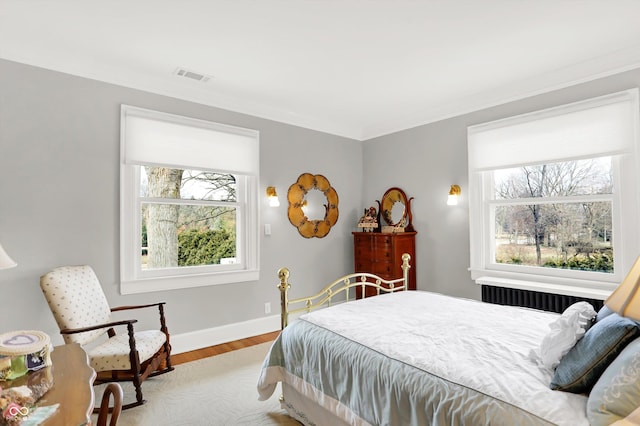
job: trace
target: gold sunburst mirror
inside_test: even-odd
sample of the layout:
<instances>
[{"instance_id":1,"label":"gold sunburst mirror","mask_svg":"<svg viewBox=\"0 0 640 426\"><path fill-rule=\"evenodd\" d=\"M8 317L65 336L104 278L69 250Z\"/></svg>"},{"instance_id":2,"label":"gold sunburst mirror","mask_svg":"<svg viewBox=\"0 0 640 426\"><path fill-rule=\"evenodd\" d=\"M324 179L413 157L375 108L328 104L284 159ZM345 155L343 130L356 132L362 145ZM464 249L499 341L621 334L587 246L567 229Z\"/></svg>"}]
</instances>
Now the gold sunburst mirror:
<instances>
[{"instance_id":1,"label":"gold sunburst mirror","mask_svg":"<svg viewBox=\"0 0 640 426\"><path fill-rule=\"evenodd\" d=\"M301 235L306 238L316 237L321 238L325 237L338 220L338 194L330 184L327 178L321 175L315 175L308 173L303 173L298 178L296 182L289 187L287 196L289 204L288 211L288 217L291 224L296 227Z\"/></svg>"}]
</instances>

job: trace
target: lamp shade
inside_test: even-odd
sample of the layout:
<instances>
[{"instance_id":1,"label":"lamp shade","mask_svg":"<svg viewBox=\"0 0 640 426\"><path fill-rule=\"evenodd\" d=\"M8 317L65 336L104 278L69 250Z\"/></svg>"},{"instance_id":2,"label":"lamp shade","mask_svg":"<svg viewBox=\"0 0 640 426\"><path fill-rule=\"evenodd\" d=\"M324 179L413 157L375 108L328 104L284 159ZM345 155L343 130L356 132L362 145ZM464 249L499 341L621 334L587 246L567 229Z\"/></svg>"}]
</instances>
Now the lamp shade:
<instances>
[{"instance_id":1,"label":"lamp shade","mask_svg":"<svg viewBox=\"0 0 640 426\"><path fill-rule=\"evenodd\" d=\"M607 299L605 303L610 309L622 316L636 320L640 320L640 257L638 257L631 269L622 282Z\"/></svg>"},{"instance_id":2,"label":"lamp shade","mask_svg":"<svg viewBox=\"0 0 640 426\"><path fill-rule=\"evenodd\" d=\"M458 204L458 200L460 196L461 192L461 189L459 185L451 185L450 191L449 192L447 201L447 205L453 206Z\"/></svg>"},{"instance_id":3,"label":"lamp shade","mask_svg":"<svg viewBox=\"0 0 640 426\"><path fill-rule=\"evenodd\" d=\"M17 266L17 263L12 259L9 256L4 250L2 246L0 244L0 269L5 269Z\"/></svg>"},{"instance_id":4,"label":"lamp shade","mask_svg":"<svg viewBox=\"0 0 640 426\"><path fill-rule=\"evenodd\" d=\"M268 186L266 190L268 200L271 207L278 207L280 204L276 190L277 189L273 186Z\"/></svg>"}]
</instances>

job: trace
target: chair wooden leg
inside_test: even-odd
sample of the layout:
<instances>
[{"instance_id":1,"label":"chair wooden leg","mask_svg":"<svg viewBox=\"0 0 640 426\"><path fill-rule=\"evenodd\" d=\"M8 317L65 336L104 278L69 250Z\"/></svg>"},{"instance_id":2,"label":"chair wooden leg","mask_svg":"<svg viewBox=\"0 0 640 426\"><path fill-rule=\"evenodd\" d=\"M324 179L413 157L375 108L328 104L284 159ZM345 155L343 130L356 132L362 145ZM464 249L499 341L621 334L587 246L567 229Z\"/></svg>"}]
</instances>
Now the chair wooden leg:
<instances>
[{"instance_id":1,"label":"chair wooden leg","mask_svg":"<svg viewBox=\"0 0 640 426\"><path fill-rule=\"evenodd\" d=\"M164 333L166 337L164 345L164 349L166 354L166 367L164 370L168 371L172 371L173 369L171 365L171 361L170 357L171 351L170 339L170 335L167 328L166 323L164 312L164 305L160 303L159 307L160 323L161 325L160 330Z\"/></svg>"},{"instance_id":2,"label":"chair wooden leg","mask_svg":"<svg viewBox=\"0 0 640 426\"><path fill-rule=\"evenodd\" d=\"M166 370L170 371L174 370L171 364L171 347L169 343L169 337L168 335L164 345L165 346L166 356Z\"/></svg>"},{"instance_id":3,"label":"chair wooden leg","mask_svg":"<svg viewBox=\"0 0 640 426\"><path fill-rule=\"evenodd\" d=\"M133 380L133 384L135 388L136 398L138 405L140 405L144 403L142 391L142 382L140 378L139 372L135 372Z\"/></svg>"}]
</instances>

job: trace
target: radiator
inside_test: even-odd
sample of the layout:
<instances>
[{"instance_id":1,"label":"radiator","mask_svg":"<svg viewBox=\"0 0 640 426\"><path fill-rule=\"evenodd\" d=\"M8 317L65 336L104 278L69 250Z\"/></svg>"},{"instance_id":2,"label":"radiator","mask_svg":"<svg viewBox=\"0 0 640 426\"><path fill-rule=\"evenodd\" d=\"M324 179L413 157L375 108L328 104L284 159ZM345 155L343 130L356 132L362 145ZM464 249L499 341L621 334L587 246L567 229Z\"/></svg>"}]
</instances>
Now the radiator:
<instances>
[{"instance_id":1,"label":"radiator","mask_svg":"<svg viewBox=\"0 0 640 426\"><path fill-rule=\"evenodd\" d=\"M592 304L596 312L604 305L602 300L563 295L533 291L492 286L486 285L482 285L482 301L490 303L531 308L561 313L570 305L579 301L586 301Z\"/></svg>"}]
</instances>

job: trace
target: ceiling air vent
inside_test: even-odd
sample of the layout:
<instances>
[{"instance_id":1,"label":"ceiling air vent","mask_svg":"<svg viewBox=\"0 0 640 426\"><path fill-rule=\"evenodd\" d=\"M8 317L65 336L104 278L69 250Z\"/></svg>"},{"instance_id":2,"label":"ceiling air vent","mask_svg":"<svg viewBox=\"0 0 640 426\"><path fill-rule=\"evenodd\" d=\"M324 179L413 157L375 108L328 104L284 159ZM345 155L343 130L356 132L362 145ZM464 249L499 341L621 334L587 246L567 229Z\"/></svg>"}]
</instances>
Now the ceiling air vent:
<instances>
[{"instance_id":1,"label":"ceiling air vent","mask_svg":"<svg viewBox=\"0 0 640 426\"><path fill-rule=\"evenodd\" d=\"M175 75L192 79L197 81L204 82L202 83L209 81L210 77L202 74L187 70L187 69L182 68L178 68L174 71L174 75Z\"/></svg>"}]
</instances>

